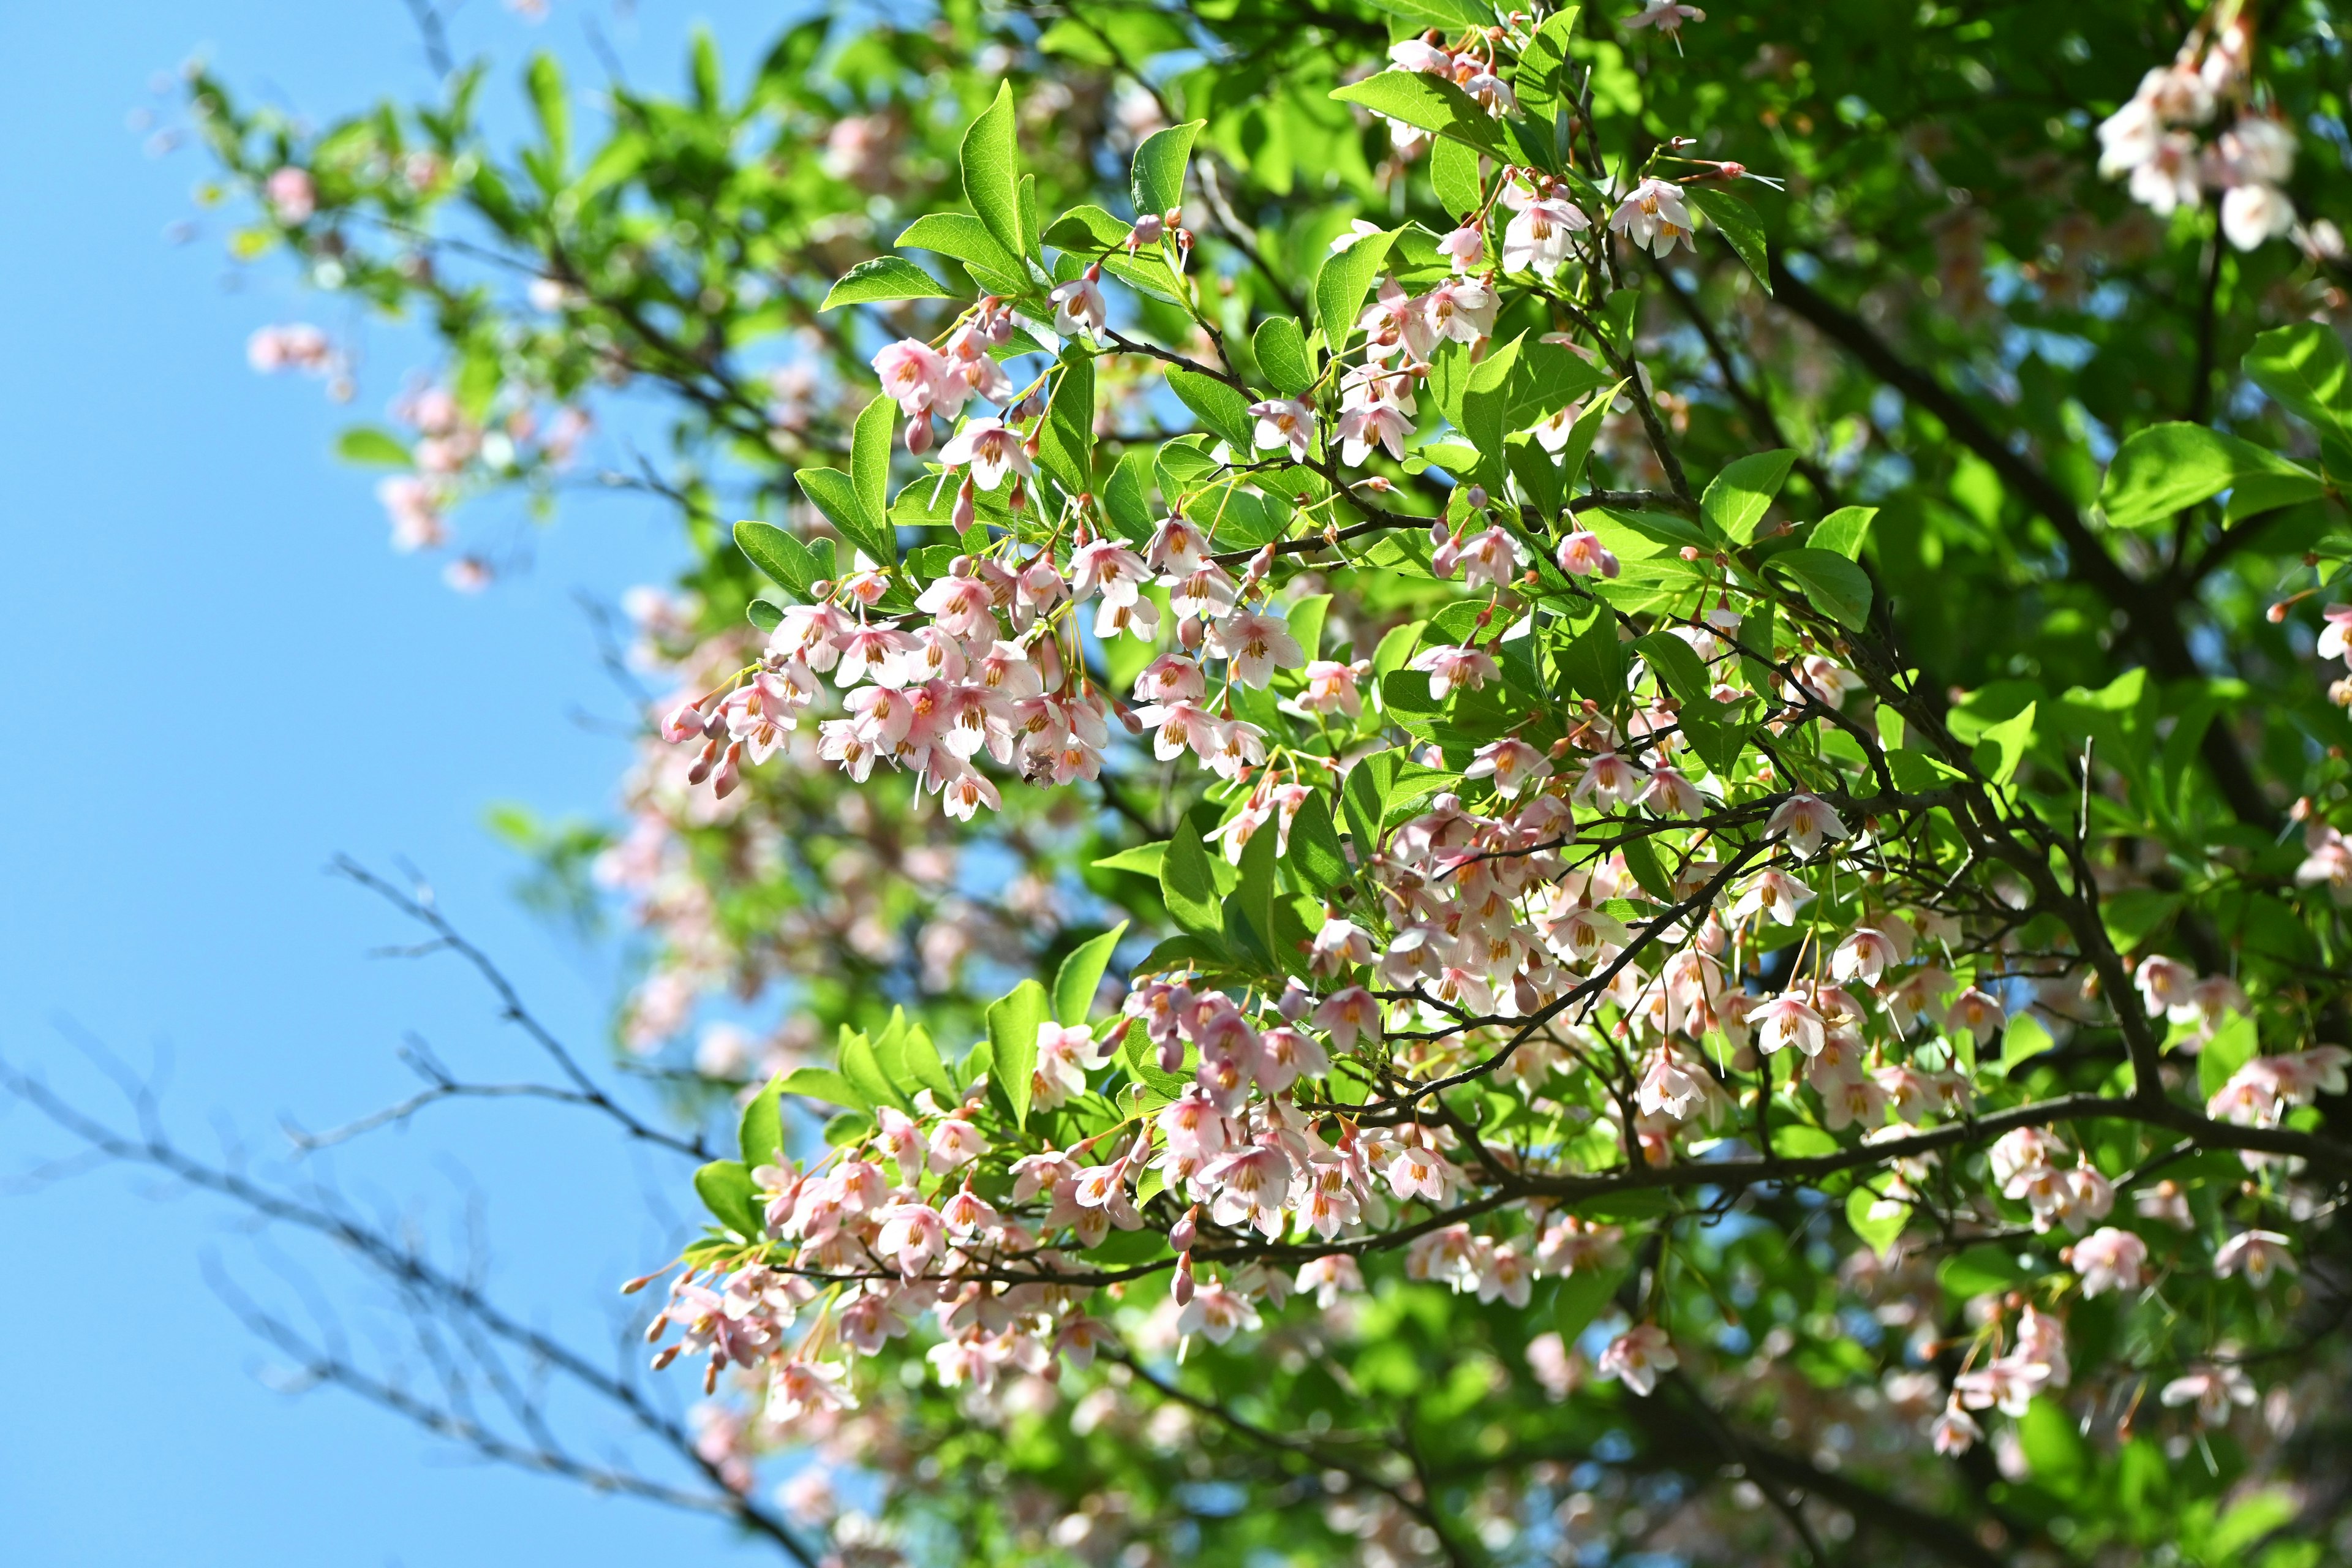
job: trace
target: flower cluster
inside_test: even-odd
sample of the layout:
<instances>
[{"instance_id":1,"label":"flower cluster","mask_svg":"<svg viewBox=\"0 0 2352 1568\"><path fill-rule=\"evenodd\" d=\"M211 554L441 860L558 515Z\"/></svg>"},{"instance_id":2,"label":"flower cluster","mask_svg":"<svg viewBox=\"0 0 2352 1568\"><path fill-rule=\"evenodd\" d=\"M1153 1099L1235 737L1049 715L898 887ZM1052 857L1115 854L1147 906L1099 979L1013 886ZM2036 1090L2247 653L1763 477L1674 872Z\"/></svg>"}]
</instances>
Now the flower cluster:
<instances>
[{"instance_id":1,"label":"flower cluster","mask_svg":"<svg viewBox=\"0 0 2352 1568\"><path fill-rule=\"evenodd\" d=\"M2292 175L2295 156L2294 134L2276 113L2255 105L2252 70L2254 19L2248 7L2225 3L2198 25L2172 64L2149 69L2133 98L2098 127L2101 174L2127 180L2131 196L2160 216L2200 205L2207 191L2220 192L2221 230L2237 248L2247 251L2295 228L2296 211L2283 187Z\"/></svg>"}]
</instances>

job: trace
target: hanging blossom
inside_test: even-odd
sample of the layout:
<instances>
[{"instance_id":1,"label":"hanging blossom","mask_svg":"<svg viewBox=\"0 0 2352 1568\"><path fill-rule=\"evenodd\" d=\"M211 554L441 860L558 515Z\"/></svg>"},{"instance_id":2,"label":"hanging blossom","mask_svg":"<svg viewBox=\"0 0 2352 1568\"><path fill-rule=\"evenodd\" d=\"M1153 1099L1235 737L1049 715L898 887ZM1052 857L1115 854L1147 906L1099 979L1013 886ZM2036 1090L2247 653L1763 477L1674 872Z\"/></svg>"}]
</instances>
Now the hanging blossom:
<instances>
[{"instance_id":1,"label":"hanging blossom","mask_svg":"<svg viewBox=\"0 0 2352 1568\"><path fill-rule=\"evenodd\" d=\"M2208 192L2219 193L2221 231L2234 247L2245 251L2296 230L2295 208L2284 188L2293 173L2297 147L2293 132L2272 108L2264 107L2252 73L2254 21L2245 7L2226 0L2197 26L2172 63L2148 70L2133 97L2098 127L2101 175L2126 181L2131 197L2161 216L2201 205Z\"/></svg>"}]
</instances>

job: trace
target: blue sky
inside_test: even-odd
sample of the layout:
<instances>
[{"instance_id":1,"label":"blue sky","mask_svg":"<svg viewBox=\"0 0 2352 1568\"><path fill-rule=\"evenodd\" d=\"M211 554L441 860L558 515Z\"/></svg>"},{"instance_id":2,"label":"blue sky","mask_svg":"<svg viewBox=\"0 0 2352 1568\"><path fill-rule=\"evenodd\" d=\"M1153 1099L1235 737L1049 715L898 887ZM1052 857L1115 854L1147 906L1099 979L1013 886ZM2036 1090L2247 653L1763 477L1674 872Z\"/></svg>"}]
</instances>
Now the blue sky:
<instances>
[{"instance_id":1,"label":"blue sky","mask_svg":"<svg viewBox=\"0 0 2352 1568\"><path fill-rule=\"evenodd\" d=\"M9 559L0 574L0 1047L92 1104L115 1109L54 1027L67 1016L138 1061L167 1041L176 1065L165 1113L193 1146L210 1152L226 1118L257 1157L279 1155L278 1115L324 1126L389 1101L412 1086L392 1054L408 1029L480 1076L527 1071L525 1051L456 966L368 958L405 934L383 908L320 872L331 855L412 858L560 1029L597 1055L615 982L609 955L584 952L518 910L506 889L518 867L480 827L486 803L517 799L557 814L603 808L625 753L576 715L623 716L574 598L661 576L676 551L660 514L619 499L570 509L541 545L534 572L477 599L450 594L429 565L391 555L368 477L327 455L339 424L379 413L417 343L377 329L355 409L331 408L310 382L252 376L241 350L255 325L320 312L268 264L235 283L216 220L191 245L166 242L205 167L194 149L152 158L126 118L153 99L152 79L199 49L245 89L323 117L383 93L419 94L431 83L401 0L110 0L104 5L0 6L0 52L17 65L0 107L6 345L0 365L0 503ZM522 1561L750 1560L718 1526L476 1464L339 1394L286 1398L256 1375L269 1363L202 1281L207 1253L267 1291L268 1262L203 1199L156 1200L152 1184L103 1171L34 1194L0 1195L0 1253L15 1279L0 1310L0 1509L9 1561L31 1565L467 1564ZM467 1179L490 1194L495 1289L595 1344L615 1280L661 1258L646 1194L683 1192L682 1172L552 1108L447 1108L337 1163L352 1192L445 1231ZM452 26L458 50L496 56L494 101L510 110L523 50L551 46L593 81L583 19L593 13L641 84L679 80L687 26L707 15L740 68L766 39L776 7L561 0L540 28L472 0ZM0 1111L0 1173L68 1147L19 1107Z\"/></svg>"}]
</instances>

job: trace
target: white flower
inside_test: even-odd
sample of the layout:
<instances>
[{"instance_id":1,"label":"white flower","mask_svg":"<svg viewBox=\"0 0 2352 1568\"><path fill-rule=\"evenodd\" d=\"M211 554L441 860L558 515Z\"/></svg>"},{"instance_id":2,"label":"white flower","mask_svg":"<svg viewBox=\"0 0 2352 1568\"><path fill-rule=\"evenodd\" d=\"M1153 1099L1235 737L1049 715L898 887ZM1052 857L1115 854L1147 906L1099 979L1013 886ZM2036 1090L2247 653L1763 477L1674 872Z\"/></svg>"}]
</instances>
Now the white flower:
<instances>
[{"instance_id":1,"label":"white flower","mask_svg":"<svg viewBox=\"0 0 2352 1568\"><path fill-rule=\"evenodd\" d=\"M2221 228L2232 245L2242 250L2252 250L2270 239L2287 234L2294 225L2294 212L2291 200L2273 184L2250 184L2234 186L2224 195L2221 205Z\"/></svg>"}]
</instances>

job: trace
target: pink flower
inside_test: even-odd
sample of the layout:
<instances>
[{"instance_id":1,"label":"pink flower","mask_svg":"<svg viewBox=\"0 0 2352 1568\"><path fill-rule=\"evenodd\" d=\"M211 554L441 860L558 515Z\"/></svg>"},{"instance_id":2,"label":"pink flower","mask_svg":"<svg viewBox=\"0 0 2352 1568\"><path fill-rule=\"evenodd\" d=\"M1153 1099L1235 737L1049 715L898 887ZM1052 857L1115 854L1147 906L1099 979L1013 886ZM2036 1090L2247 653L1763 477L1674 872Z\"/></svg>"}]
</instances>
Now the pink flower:
<instances>
[{"instance_id":1,"label":"pink flower","mask_svg":"<svg viewBox=\"0 0 2352 1568\"><path fill-rule=\"evenodd\" d=\"M1255 418L1254 443L1258 449L1287 447L1295 460L1305 461L1315 431L1316 418L1303 403L1290 399L1270 399L1251 405L1247 412Z\"/></svg>"},{"instance_id":2,"label":"pink flower","mask_svg":"<svg viewBox=\"0 0 2352 1568\"><path fill-rule=\"evenodd\" d=\"M1227 660L1231 675L1244 687L1263 688L1269 684L1275 668L1298 668L1305 661L1303 653L1282 617L1260 611L1243 610L1210 624L1206 640L1210 651Z\"/></svg>"},{"instance_id":3,"label":"pink flower","mask_svg":"<svg viewBox=\"0 0 2352 1568\"><path fill-rule=\"evenodd\" d=\"M2168 1408L2194 1404L2200 1426L2217 1426L2227 1423L2232 1405L2250 1406L2255 1402L2255 1392L2247 1375L2235 1366L2208 1365L2170 1382L2161 1390L2160 1400Z\"/></svg>"},{"instance_id":4,"label":"pink flower","mask_svg":"<svg viewBox=\"0 0 2352 1568\"><path fill-rule=\"evenodd\" d=\"M1691 237L1695 226L1677 184L1653 177L1643 180L1622 201L1609 220L1610 229L1630 238L1637 248L1647 247L1660 259L1669 255L1678 243L1696 249Z\"/></svg>"},{"instance_id":5,"label":"pink flower","mask_svg":"<svg viewBox=\"0 0 2352 1568\"><path fill-rule=\"evenodd\" d=\"M2283 1269L2293 1273L2297 1268L2286 1237L2278 1233L2256 1229L2241 1232L2221 1246L2214 1256L2214 1271L2219 1278L2230 1278L2242 1272L2248 1283L2257 1290L2264 1287L2273 1272Z\"/></svg>"},{"instance_id":6,"label":"pink flower","mask_svg":"<svg viewBox=\"0 0 2352 1568\"><path fill-rule=\"evenodd\" d=\"M2011 1356L1994 1360L1979 1370L1963 1373L1954 1379L1955 1400L1971 1409L1999 1408L2003 1414L2014 1416L2023 1415L2032 1397L2048 1382L2050 1368L2044 1363Z\"/></svg>"},{"instance_id":7,"label":"pink flower","mask_svg":"<svg viewBox=\"0 0 2352 1568\"><path fill-rule=\"evenodd\" d=\"M1027 475L1034 471L1020 432L994 417L968 420L940 450L939 458L942 466L951 470L969 465L980 488L992 490L999 487L1007 472Z\"/></svg>"},{"instance_id":8,"label":"pink flower","mask_svg":"<svg viewBox=\"0 0 2352 1568\"><path fill-rule=\"evenodd\" d=\"M2315 652L2320 658L2341 658L2352 666L2352 604L2327 605L2321 612L2325 624L2315 645Z\"/></svg>"},{"instance_id":9,"label":"pink flower","mask_svg":"<svg viewBox=\"0 0 2352 1568\"><path fill-rule=\"evenodd\" d=\"M1484 254L1485 245L1483 234L1475 223L1466 223L1442 237L1437 243L1438 251L1451 259L1456 271L1465 274L1475 269Z\"/></svg>"},{"instance_id":10,"label":"pink flower","mask_svg":"<svg viewBox=\"0 0 2352 1568\"><path fill-rule=\"evenodd\" d=\"M299 226L315 214L317 203L315 183L309 172L299 167L287 166L273 171L265 183L264 195L273 215L281 224Z\"/></svg>"},{"instance_id":11,"label":"pink flower","mask_svg":"<svg viewBox=\"0 0 2352 1568\"><path fill-rule=\"evenodd\" d=\"M1932 1425L1930 1430L1931 1443L1937 1454L1948 1457L1964 1453L1982 1438L1982 1429L1966 1412L1956 1395Z\"/></svg>"},{"instance_id":12,"label":"pink flower","mask_svg":"<svg viewBox=\"0 0 2352 1568\"><path fill-rule=\"evenodd\" d=\"M919 341L906 338L885 347L874 355L870 364L879 377L883 393L896 400L906 416L915 418L927 416L940 400L940 387L947 378L949 366L940 354Z\"/></svg>"},{"instance_id":13,"label":"pink flower","mask_svg":"<svg viewBox=\"0 0 2352 1568\"><path fill-rule=\"evenodd\" d=\"M847 1368L835 1363L805 1362L795 1358L778 1364L771 1382L765 1413L767 1420L778 1423L790 1422L813 1410L856 1409L858 1402L847 1384Z\"/></svg>"},{"instance_id":14,"label":"pink flower","mask_svg":"<svg viewBox=\"0 0 2352 1568\"><path fill-rule=\"evenodd\" d=\"M1492 777L1496 793L1507 799L1516 798L1523 788L1549 775L1553 770L1542 752L1521 740L1508 738L1481 747L1464 773L1464 778Z\"/></svg>"},{"instance_id":15,"label":"pink flower","mask_svg":"<svg viewBox=\"0 0 2352 1568\"><path fill-rule=\"evenodd\" d=\"M1381 403L1356 405L1343 410L1338 427L1341 441L1341 462L1349 467L1361 466L1374 445L1384 447L1394 459L1403 460L1402 438L1412 430L1412 420L1394 404Z\"/></svg>"},{"instance_id":16,"label":"pink flower","mask_svg":"<svg viewBox=\"0 0 2352 1568\"><path fill-rule=\"evenodd\" d=\"M1557 548L1556 561L1562 571L1570 576L1584 577L1598 574L1610 579L1619 577L1622 568L1618 559L1601 542L1597 534L1590 531L1579 530L1564 536Z\"/></svg>"},{"instance_id":17,"label":"pink flower","mask_svg":"<svg viewBox=\"0 0 2352 1568\"><path fill-rule=\"evenodd\" d=\"M1499 679L1499 672L1490 656L1475 647L1442 645L1419 651L1412 659L1408 668L1429 673L1432 700L1443 702L1454 689L1480 689L1488 680Z\"/></svg>"},{"instance_id":18,"label":"pink flower","mask_svg":"<svg viewBox=\"0 0 2352 1568\"><path fill-rule=\"evenodd\" d=\"M1637 1395L1648 1395L1654 1388L1661 1373L1678 1367L1678 1359L1664 1331L1653 1322L1635 1325L1610 1343L1598 1359L1595 1368L1597 1374L1606 1380L1620 1380Z\"/></svg>"},{"instance_id":19,"label":"pink flower","mask_svg":"<svg viewBox=\"0 0 2352 1568\"><path fill-rule=\"evenodd\" d=\"M1549 277L1570 255L1570 235L1591 228L1591 217L1570 202L1556 195L1525 201L1506 228L1502 256L1506 271L1531 271Z\"/></svg>"},{"instance_id":20,"label":"pink flower","mask_svg":"<svg viewBox=\"0 0 2352 1568\"><path fill-rule=\"evenodd\" d=\"M1222 1285L1214 1282L1201 1286L1178 1314L1177 1331L1183 1336L1200 1332L1215 1344L1226 1343L1237 1331L1259 1327L1259 1315L1248 1300Z\"/></svg>"},{"instance_id":21,"label":"pink flower","mask_svg":"<svg viewBox=\"0 0 2352 1568\"><path fill-rule=\"evenodd\" d=\"M1823 1017L1811 1005L1801 993L1789 991L1755 1008L1749 1016L1750 1027L1759 1029L1759 1048L1769 1056L1792 1045L1808 1057L1820 1056L1825 1042Z\"/></svg>"},{"instance_id":22,"label":"pink flower","mask_svg":"<svg viewBox=\"0 0 2352 1568\"><path fill-rule=\"evenodd\" d=\"M1320 659L1308 662L1303 672L1304 687L1296 700L1298 707L1309 712L1325 713L1336 710L1353 718L1361 715L1361 701L1357 683L1370 668L1368 661L1347 663Z\"/></svg>"},{"instance_id":23,"label":"pink flower","mask_svg":"<svg viewBox=\"0 0 2352 1568\"><path fill-rule=\"evenodd\" d=\"M1370 963L1374 952L1370 938L1360 926L1343 917L1328 917L1313 940L1309 959L1311 973L1328 975Z\"/></svg>"},{"instance_id":24,"label":"pink flower","mask_svg":"<svg viewBox=\"0 0 2352 1568\"><path fill-rule=\"evenodd\" d=\"M1349 986L1323 1000L1310 1016L1310 1021L1328 1034L1338 1047L1343 1050L1352 1049L1360 1036L1377 1039L1381 1037L1381 1006L1376 998L1362 986Z\"/></svg>"},{"instance_id":25,"label":"pink flower","mask_svg":"<svg viewBox=\"0 0 2352 1568\"><path fill-rule=\"evenodd\" d=\"M1056 332L1066 337L1084 333L1098 336L1106 330L1107 308L1098 284L1100 270L1099 264L1089 266L1079 279L1055 287L1048 298L1055 308L1055 326Z\"/></svg>"},{"instance_id":26,"label":"pink flower","mask_svg":"<svg viewBox=\"0 0 2352 1568\"><path fill-rule=\"evenodd\" d=\"M1845 840L1852 835L1829 804L1809 794L1798 793L1792 795L1775 809L1766 825L1766 837L1785 837L1789 844L1801 858L1811 858L1819 848L1824 839Z\"/></svg>"},{"instance_id":27,"label":"pink flower","mask_svg":"<svg viewBox=\"0 0 2352 1568\"><path fill-rule=\"evenodd\" d=\"M1622 21L1621 26L1630 30L1654 26L1663 33L1677 36L1685 21L1705 21L1706 12L1678 0L1644 0L1644 10Z\"/></svg>"},{"instance_id":28,"label":"pink flower","mask_svg":"<svg viewBox=\"0 0 2352 1568\"><path fill-rule=\"evenodd\" d=\"M2147 1251L2145 1242L2135 1234L2112 1226L2103 1227L2065 1250L2069 1260L2082 1279L2084 1297L2095 1297L2110 1290L2137 1289L2144 1280Z\"/></svg>"}]
</instances>

